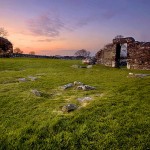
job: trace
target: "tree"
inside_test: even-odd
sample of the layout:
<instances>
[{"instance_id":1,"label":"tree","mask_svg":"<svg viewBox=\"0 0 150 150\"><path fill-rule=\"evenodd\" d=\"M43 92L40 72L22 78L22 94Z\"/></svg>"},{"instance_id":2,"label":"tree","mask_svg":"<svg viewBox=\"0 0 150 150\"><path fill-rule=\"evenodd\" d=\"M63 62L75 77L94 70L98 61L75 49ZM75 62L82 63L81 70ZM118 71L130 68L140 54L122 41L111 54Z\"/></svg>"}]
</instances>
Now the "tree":
<instances>
[{"instance_id":1,"label":"tree","mask_svg":"<svg viewBox=\"0 0 150 150\"><path fill-rule=\"evenodd\" d=\"M31 55L35 55L35 53L36 52L32 51L28 53Z\"/></svg>"},{"instance_id":2,"label":"tree","mask_svg":"<svg viewBox=\"0 0 150 150\"><path fill-rule=\"evenodd\" d=\"M0 38L0 55L4 57L9 57L13 52L13 47L12 43L5 38L1 37Z\"/></svg>"},{"instance_id":3,"label":"tree","mask_svg":"<svg viewBox=\"0 0 150 150\"><path fill-rule=\"evenodd\" d=\"M15 48L14 51L15 54L23 54L23 51L20 50L20 48Z\"/></svg>"},{"instance_id":4,"label":"tree","mask_svg":"<svg viewBox=\"0 0 150 150\"><path fill-rule=\"evenodd\" d=\"M90 56L90 52L84 49L80 50L79 49L76 53L75 51L75 56L88 57Z\"/></svg>"},{"instance_id":5,"label":"tree","mask_svg":"<svg viewBox=\"0 0 150 150\"><path fill-rule=\"evenodd\" d=\"M0 48L0 55L3 55L4 51Z\"/></svg>"},{"instance_id":6,"label":"tree","mask_svg":"<svg viewBox=\"0 0 150 150\"><path fill-rule=\"evenodd\" d=\"M4 28L0 27L0 37L5 37L9 34L8 33Z\"/></svg>"}]
</instances>

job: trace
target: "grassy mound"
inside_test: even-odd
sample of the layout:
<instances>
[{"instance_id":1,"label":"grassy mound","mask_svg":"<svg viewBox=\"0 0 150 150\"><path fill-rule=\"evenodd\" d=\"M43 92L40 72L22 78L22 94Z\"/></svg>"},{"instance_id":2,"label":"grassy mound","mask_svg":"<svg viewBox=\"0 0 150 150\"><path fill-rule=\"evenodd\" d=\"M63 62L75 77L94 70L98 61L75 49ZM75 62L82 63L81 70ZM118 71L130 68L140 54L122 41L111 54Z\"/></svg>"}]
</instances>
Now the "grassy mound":
<instances>
[{"instance_id":1,"label":"grassy mound","mask_svg":"<svg viewBox=\"0 0 150 150\"><path fill-rule=\"evenodd\" d=\"M59 150L63 149L67 150L82 149L99 149L97 150L106 149L135 149L144 150L150 148L150 85L150 77L138 78L135 77L131 78L127 77L129 72L138 73L150 73L150 71L142 71L111 68L97 65L90 69L84 68L73 68L72 65L79 64L82 62L75 60L59 60L15 58L16 59L0 59L0 140L0 149L44 149ZM73 87L62 91L60 87L68 83L71 83L75 81L79 81L89 85L94 86L96 90L87 91L77 90ZM61 111L61 107L69 103L73 103L81 108L69 113L64 113ZM77 99L82 97L90 97L93 99L86 103L80 103ZM34 95L31 91L35 89L42 93L41 96ZM36 81L31 81L28 77L36 77ZM26 82L19 82L19 78L25 78Z\"/></svg>"}]
</instances>

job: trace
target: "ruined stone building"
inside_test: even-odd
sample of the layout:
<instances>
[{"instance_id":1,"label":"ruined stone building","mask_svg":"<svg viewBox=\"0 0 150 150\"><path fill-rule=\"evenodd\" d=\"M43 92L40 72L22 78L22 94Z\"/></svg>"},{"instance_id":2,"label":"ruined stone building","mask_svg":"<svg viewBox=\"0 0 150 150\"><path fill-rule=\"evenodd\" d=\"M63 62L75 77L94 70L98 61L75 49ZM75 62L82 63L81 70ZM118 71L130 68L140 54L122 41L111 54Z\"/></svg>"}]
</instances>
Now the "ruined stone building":
<instances>
[{"instance_id":1,"label":"ruined stone building","mask_svg":"<svg viewBox=\"0 0 150 150\"><path fill-rule=\"evenodd\" d=\"M113 39L113 42L104 47L102 50L98 51L96 55L97 63L112 67L119 67L120 65L120 59L121 45L123 44L127 44L127 59L126 57L127 64L127 68L130 69L135 69L150 70L150 42L139 42L134 40L134 38L130 37L126 37L128 38L119 38Z\"/></svg>"},{"instance_id":2,"label":"ruined stone building","mask_svg":"<svg viewBox=\"0 0 150 150\"><path fill-rule=\"evenodd\" d=\"M13 47L12 43L5 38L1 37L0 38L0 56L3 57L9 57L13 52Z\"/></svg>"}]
</instances>

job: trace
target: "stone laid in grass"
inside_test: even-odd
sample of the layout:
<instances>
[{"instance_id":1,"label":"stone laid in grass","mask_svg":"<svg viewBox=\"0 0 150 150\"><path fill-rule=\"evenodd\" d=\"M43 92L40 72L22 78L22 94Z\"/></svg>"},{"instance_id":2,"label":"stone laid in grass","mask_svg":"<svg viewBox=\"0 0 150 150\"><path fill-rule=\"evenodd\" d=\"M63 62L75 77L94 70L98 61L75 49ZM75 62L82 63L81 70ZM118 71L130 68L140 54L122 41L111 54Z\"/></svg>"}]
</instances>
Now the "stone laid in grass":
<instances>
[{"instance_id":1,"label":"stone laid in grass","mask_svg":"<svg viewBox=\"0 0 150 150\"><path fill-rule=\"evenodd\" d=\"M150 74L139 74L129 73L128 77L132 77L130 78L134 77L141 78L148 76L150 76Z\"/></svg>"},{"instance_id":2,"label":"stone laid in grass","mask_svg":"<svg viewBox=\"0 0 150 150\"><path fill-rule=\"evenodd\" d=\"M32 81L34 81L38 78L36 77L32 76L28 76L28 78Z\"/></svg>"},{"instance_id":3,"label":"stone laid in grass","mask_svg":"<svg viewBox=\"0 0 150 150\"><path fill-rule=\"evenodd\" d=\"M65 85L61 86L61 88L65 90L66 89L73 87L74 87L78 90L82 90L86 91L91 90L95 90L96 88L92 86L86 85L85 86L82 82L76 81L72 82L74 83L69 83Z\"/></svg>"},{"instance_id":4,"label":"stone laid in grass","mask_svg":"<svg viewBox=\"0 0 150 150\"><path fill-rule=\"evenodd\" d=\"M87 68L89 69L93 67L93 65L88 65Z\"/></svg>"},{"instance_id":5,"label":"stone laid in grass","mask_svg":"<svg viewBox=\"0 0 150 150\"><path fill-rule=\"evenodd\" d=\"M36 96L40 97L41 96L41 92L39 92L39 91L35 89L30 91Z\"/></svg>"},{"instance_id":6,"label":"stone laid in grass","mask_svg":"<svg viewBox=\"0 0 150 150\"><path fill-rule=\"evenodd\" d=\"M150 74L135 74L135 77L137 77L144 78L142 77L150 76Z\"/></svg>"},{"instance_id":7,"label":"stone laid in grass","mask_svg":"<svg viewBox=\"0 0 150 150\"><path fill-rule=\"evenodd\" d=\"M78 81L74 81L74 85L76 86L77 85L84 85L82 82Z\"/></svg>"},{"instance_id":8,"label":"stone laid in grass","mask_svg":"<svg viewBox=\"0 0 150 150\"><path fill-rule=\"evenodd\" d=\"M78 98L77 100L82 103L85 102L91 101L93 99L90 97L81 97L83 98Z\"/></svg>"},{"instance_id":9,"label":"stone laid in grass","mask_svg":"<svg viewBox=\"0 0 150 150\"><path fill-rule=\"evenodd\" d=\"M28 78L19 78L18 81L20 82L33 81L37 80L39 77L31 76L26 77Z\"/></svg>"},{"instance_id":10,"label":"stone laid in grass","mask_svg":"<svg viewBox=\"0 0 150 150\"><path fill-rule=\"evenodd\" d=\"M26 82L28 80L25 78L19 78L18 81L21 82Z\"/></svg>"},{"instance_id":11,"label":"stone laid in grass","mask_svg":"<svg viewBox=\"0 0 150 150\"><path fill-rule=\"evenodd\" d=\"M77 109L77 106L74 104L68 104L62 107L62 109L63 112L69 112L73 111Z\"/></svg>"},{"instance_id":12,"label":"stone laid in grass","mask_svg":"<svg viewBox=\"0 0 150 150\"><path fill-rule=\"evenodd\" d=\"M86 85L80 85L82 86L77 86L77 90L82 90L86 91L91 90L95 90L96 88L92 86Z\"/></svg>"},{"instance_id":13,"label":"stone laid in grass","mask_svg":"<svg viewBox=\"0 0 150 150\"><path fill-rule=\"evenodd\" d=\"M65 90L66 89L70 88L74 86L73 83L69 83L65 85L61 87L61 88Z\"/></svg>"}]
</instances>

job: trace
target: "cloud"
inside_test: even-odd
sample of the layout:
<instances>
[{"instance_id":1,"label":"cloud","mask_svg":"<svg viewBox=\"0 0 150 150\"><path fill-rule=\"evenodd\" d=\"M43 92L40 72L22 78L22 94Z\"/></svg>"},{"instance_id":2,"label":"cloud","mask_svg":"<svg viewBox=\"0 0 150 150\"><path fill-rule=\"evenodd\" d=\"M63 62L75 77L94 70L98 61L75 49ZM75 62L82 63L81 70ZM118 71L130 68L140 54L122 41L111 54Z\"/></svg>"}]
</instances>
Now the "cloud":
<instances>
[{"instance_id":1,"label":"cloud","mask_svg":"<svg viewBox=\"0 0 150 150\"><path fill-rule=\"evenodd\" d=\"M38 36L53 37L58 37L60 35L60 31L64 28L64 24L60 19L59 17L54 16L46 14L39 16L36 18L31 19L27 21L29 28L30 32Z\"/></svg>"},{"instance_id":2,"label":"cloud","mask_svg":"<svg viewBox=\"0 0 150 150\"><path fill-rule=\"evenodd\" d=\"M113 19L117 16L119 16L123 14L123 13L126 9L126 7L124 6L122 7L117 9L115 8L111 8L107 9L107 8L100 10L100 11L85 17L80 18L77 22L76 24L76 28L74 29L78 28L82 28L81 27L89 25L90 23L97 22L105 22L111 20L109 19Z\"/></svg>"},{"instance_id":3,"label":"cloud","mask_svg":"<svg viewBox=\"0 0 150 150\"><path fill-rule=\"evenodd\" d=\"M97 19L97 15L92 15L90 16L89 16L82 18L79 20L78 21L76 25L78 27L82 27L87 25L91 22L95 21Z\"/></svg>"},{"instance_id":4,"label":"cloud","mask_svg":"<svg viewBox=\"0 0 150 150\"><path fill-rule=\"evenodd\" d=\"M107 10L107 11L103 13L103 17L107 20L111 19L116 16L119 12L118 12L114 10Z\"/></svg>"},{"instance_id":5,"label":"cloud","mask_svg":"<svg viewBox=\"0 0 150 150\"><path fill-rule=\"evenodd\" d=\"M51 42L55 40L53 39L42 39L38 40L38 42Z\"/></svg>"}]
</instances>

